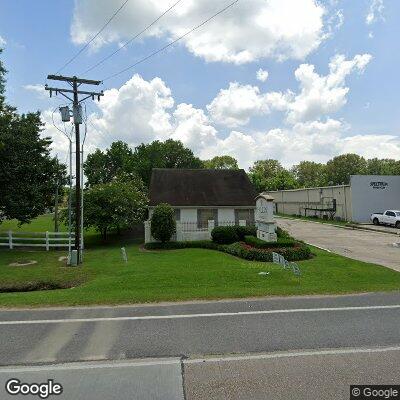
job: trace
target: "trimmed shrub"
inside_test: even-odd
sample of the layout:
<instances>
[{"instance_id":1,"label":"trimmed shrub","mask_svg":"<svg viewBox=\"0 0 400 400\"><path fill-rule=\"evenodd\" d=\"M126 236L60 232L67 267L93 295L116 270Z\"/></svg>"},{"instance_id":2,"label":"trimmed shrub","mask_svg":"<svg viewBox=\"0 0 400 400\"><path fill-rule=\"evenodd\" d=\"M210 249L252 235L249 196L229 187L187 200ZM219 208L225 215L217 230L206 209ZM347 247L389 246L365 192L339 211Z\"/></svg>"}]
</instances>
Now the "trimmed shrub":
<instances>
[{"instance_id":1,"label":"trimmed shrub","mask_svg":"<svg viewBox=\"0 0 400 400\"><path fill-rule=\"evenodd\" d=\"M244 241L247 244L256 248L273 248L290 247L294 247L297 243L292 239L283 238L279 238L277 242L267 242L256 237L252 236L245 236Z\"/></svg>"},{"instance_id":2,"label":"trimmed shrub","mask_svg":"<svg viewBox=\"0 0 400 400\"><path fill-rule=\"evenodd\" d=\"M176 225L174 211L172 207L168 204L158 204L155 208L151 218L151 233L154 238L162 242L168 242L176 231Z\"/></svg>"},{"instance_id":3,"label":"trimmed shrub","mask_svg":"<svg viewBox=\"0 0 400 400\"><path fill-rule=\"evenodd\" d=\"M261 249L249 247L242 243L238 242L228 245L223 245L208 241L187 241L185 242L174 242L160 243L158 242L145 244L145 248L149 250L166 250L190 248L200 248L221 251L243 259L251 261L272 262L272 249ZM291 248L282 248L274 249L274 251L284 256L287 261L298 261L308 259L311 257L311 250L306 246L300 243L298 246Z\"/></svg>"},{"instance_id":4,"label":"trimmed shrub","mask_svg":"<svg viewBox=\"0 0 400 400\"><path fill-rule=\"evenodd\" d=\"M240 241L243 241L246 235L247 236L256 236L257 234L257 228L254 226L236 226L236 232Z\"/></svg>"},{"instance_id":5,"label":"trimmed shrub","mask_svg":"<svg viewBox=\"0 0 400 400\"><path fill-rule=\"evenodd\" d=\"M276 233L278 238L293 239L293 237L285 230L279 227L276 228Z\"/></svg>"},{"instance_id":6,"label":"trimmed shrub","mask_svg":"<svg viewBox=\"0 0 400 400\"><path fill-rule=\"evenodd\" d=\"M219 244L230 244L239 241L239 237L237 233L236 226L220 226L214 228L211 233L212 241Z\"/></svg>"},{"instance_id":7,"label":"trimmed shrub","mask_svg":"<svg viewBox=\"0 0 400 400\"><path fill-rule=\"evenodd\" d=\"M241 243L235 243L228 246L225 246L224 251L235 256L251 261L255 261L272 262L272 251L268 249L260 249L246 246ZM291 261L298 261L308 259L311 257L311 251L308 246L302 245L297 246L299 247L290 248L286 248L274 249L275 252L280 254L285 257L286 260Z\"/></svg>"}]
</instances>

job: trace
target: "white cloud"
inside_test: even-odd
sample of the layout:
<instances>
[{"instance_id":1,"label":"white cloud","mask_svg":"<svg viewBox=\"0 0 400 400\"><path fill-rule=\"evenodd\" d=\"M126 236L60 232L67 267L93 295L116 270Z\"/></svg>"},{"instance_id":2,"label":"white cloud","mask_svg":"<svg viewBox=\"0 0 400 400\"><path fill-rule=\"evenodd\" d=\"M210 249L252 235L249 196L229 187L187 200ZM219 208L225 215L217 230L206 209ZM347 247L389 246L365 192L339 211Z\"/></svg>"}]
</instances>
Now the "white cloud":
<instances>
[{"instance_id":1,"label":"white cloud","mask_svg":"<svg viewBox=\"0 0 400 400\"><path fill-rule=\"evenodd\" d=\"M268 78L269 74L268 71L264 70L260 68L257 72L256 75L257 79L262 82L265 82Z\"/></svg>"},{"instance_id":2,"label":"white cloud","mask_svg":"<svg viewBox=\"0 0 400 400\"><path fill-rule=\"evenodd\" d=\"M292 59L303 59L317 48L325 38L324 19L325 10L321 4L315 0L294 1L290 0L247 0L238 3L200 29L184 38L182 42L191 53L208 61L222 61L240 64L268 57L279 60ZM147 0L132 0L126 6L94 43L95 48L111 42L118 43L131 37L133 33L132 26L139 30L155 19L171 5L171 1ZM175 39L221 9L223 5L213 0L188 1L181 3L159 21L153 28L148 30L144 37L153 36L168 39ZM74 43L82 44L87 42L115 9L115 3L108 0L75 0L75 6L71 34Z\"/></svg>"},{"instance_id":3,"label":"white cloud","mask_svg":"<svg viewBox=\"0 0 400 400\"><path fill-rule=\"evenodd\" d=\"M295 72L295 77L299 81L300 89L300 93L296 95L293 101L288 104L288 122L293 123L315 119L323 115L333 113L337 111L346 104L349 88L344 86L346 77L354 71L363 72L366 66L373 57L369 54L357 55L352 60L346 60L343 55L337 55L330 60L329 67L329 73L325 76L321 76L315 72L314 65L306 64L300 65Z\"/></svg>"},{"instance_id":4,"label":"white cloud","mask_svg":"<svg viewBox=\"0 0 400 400\"><path fill-rule=\"evenodd\" d=\"M43 85L39 84L30 84L22 86L24 89L35 93L40 99L48 98L49 96L48 92L45 89Z\"/></svg>"},{"instance_id":5,"label":"white cloud","mask_svg":"<svg viewBox=\"0 0 400 400\"><path fill-rule=\"evenodd\" d=\"M365 21L367 25L370 25L374 23L378 20L384 20L384 4L383 0L371 0L371 1L368 13L367 13Z\"/></svg>"},{"instance_id":6,"label":"white cloud","mask_svg":"<svg viewBox=\"0 0 400 400\"><path fill-rule=\"evenodd\" d=\"M0 34L0 47L2 47L6 45L7 43L7 42L4 37L3 38Z\"/></svg>"},{"instance_id":7,"label":"white cloud","mask_svg":"<svg viewBox=\"0 0 400 400\"><path fill-rule=\"evenodd\" d=\"M325 117L318 120L297 121L290 125L283 125L267 131L233 130L229 132L220 132L214 125L206 110L196 108L190 104L182 103L175 106L171 90L159 77L146 81L140 75L135 75L120 87L106 91L96 113L90 113L89 120L88 135L85 143L86 153L94 151L97 147L103 149L110 146L113 141L122 140L134 146L143 142L147 143L157 139L162 140L169 138L180 140L194 151L197 156L206 159L216 155L227 154L237 158L241 167L248 168L256 159L274 158L279 159L284 165L289 166L302 160L326 161L333 156L347 152L355 152L370 158L378 154L382 157L397 158L400 151L400 138L392 135L361 135L349 136L350 128L345 122ZM232 91L238 90L241 95L248 92L256 108L265 106L270 109L281 106L284 110L293 99L277 92L260 94L255 87L235 84ZM64 161L68 150L68 140L52 124L52 113L49 109L42 114L46 126L43 134L53 137L53 152L59 155L60 160ZM222 116L232 122L241 123L247 118L244 113L231 116ZM344 67L342 62L331 68L337 74L345 74L338 69L349 70L350 66ZM57 111L54 115L57 126L63 128ZM337 75L329 77L333 82L344 82ZM366 60L358 62L359 67L365 64ZM264 104L259 103L260 98Z\"/></svg>"}]
</instances>

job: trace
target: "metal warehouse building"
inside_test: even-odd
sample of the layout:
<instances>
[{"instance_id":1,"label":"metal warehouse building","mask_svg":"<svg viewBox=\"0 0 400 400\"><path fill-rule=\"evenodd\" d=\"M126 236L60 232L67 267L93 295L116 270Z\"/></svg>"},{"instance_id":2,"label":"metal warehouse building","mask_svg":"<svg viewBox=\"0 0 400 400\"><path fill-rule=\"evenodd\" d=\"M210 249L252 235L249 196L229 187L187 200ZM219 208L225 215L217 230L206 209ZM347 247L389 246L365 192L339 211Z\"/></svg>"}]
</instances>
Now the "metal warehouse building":
<instances>
[{"instance_id":1,"label":"metal warehouse building","mask_svg":"<svg viewBox=\"0 0 400 400\"><path fill-rule=\"evenodd\" d=\"M317 216L323 218L333 218L361 223L370 221L370 215L375 212L382 212L387 209L400 209L400 176L355 175L351 179L350 185L333 186L265 192L275 198L275 202L276 212L290 215Z\"/></svg>"}]
</instances>

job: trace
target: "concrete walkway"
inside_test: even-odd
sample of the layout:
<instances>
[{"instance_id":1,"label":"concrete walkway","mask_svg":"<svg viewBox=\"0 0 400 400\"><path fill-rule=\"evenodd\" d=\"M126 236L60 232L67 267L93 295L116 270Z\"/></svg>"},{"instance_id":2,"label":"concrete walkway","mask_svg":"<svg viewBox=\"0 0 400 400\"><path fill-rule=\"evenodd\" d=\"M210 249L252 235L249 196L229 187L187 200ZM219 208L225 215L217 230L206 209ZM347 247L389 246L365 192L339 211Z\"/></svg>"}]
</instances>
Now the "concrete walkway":
<instances>
[{"instance_id":1,"label":"concrete walkway","mask_svg":"<svg viewBox=\"0 0 400 400\"><path fill-rule=\"evenodd\" d=\"M312 245L318 246L344 256L361 261L369 262L385 266L400 272L400 248L392 245L400 240L397 236L373 231L355 230L341 228L326 224L297 220L278 218L277 220L278 226L288 231L291 235Z\"/></svg>"}]
</instances>

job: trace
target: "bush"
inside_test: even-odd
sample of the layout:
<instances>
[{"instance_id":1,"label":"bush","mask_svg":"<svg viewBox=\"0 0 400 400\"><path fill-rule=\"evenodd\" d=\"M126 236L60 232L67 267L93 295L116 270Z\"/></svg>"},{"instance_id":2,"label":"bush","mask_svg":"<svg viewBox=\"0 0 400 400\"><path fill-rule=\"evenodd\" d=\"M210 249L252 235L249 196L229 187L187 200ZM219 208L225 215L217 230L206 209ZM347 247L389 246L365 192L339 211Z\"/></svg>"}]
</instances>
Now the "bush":
<instances>
[{"instance_id":1,"label":"bush","mask_svg":"<svg viewBox=\"0 0 400 400\"><path fill-rule=\"evenodd\" d=\"M242 241L245 239L245 236L256 236L257 234L257 228L254 226L235 226L236 230L239 240Z\"/></svg>"},{"instance_id":2,"label":"bush","mask_svg":"<svg viewBox=\"0 0 400 400\"><path fill-rule=\"evenodd\" d=\"M145 244L145 248L149 250L156 250L158 249L165 250L191 248L200 248L221 251L237 257L252 261L272 262L272 250L266 249L249 248L238 242L228 245L223 245L215 243L211 241L188 241L184 242L176 242L160 243L158 242ZM303 244L300 244L296 247L275 249L274 251L284 256L287 261L298 261L308 259L311 257L311 250Z\"/></svg>"},{"instance_id":3,"label":"bush","mask_svg":"<svg viewBox=\"0 0 400 400\"><path fill-rule=\"evenodd\" d=\"M224 246L224 251L230 254L247 260L254 261L272 262L272 251L268 249L249 248L244 245L240 243L235 243L228 246ZM308 259L311 257L311 252L310 248L304 245L300 245L297 247L289 248L275 249L275 252L281 254L286 260L291 261L298 261Z\"/></svg>"},{"instance_id":4,"label":"bush","mask_svg":"<svg viewBox=\"0 0 400 400\"><path fill-rule=\"evenodd\" d=\"M283 228L277 227L276 229L276 233L278 238L293 239L293 238L287 231L282 229Z\"/></svg>"},{"instance_id":5,"label":"bush","mask_svg":"<svg viewBox=\"0 0 400 400\"><path fill-rule=\"evenodd\" d=\"M214 228L211 234L213 241L220 244L231 244L239 241L243 241L246 235L252 236L256 236L257 228L254 226L222 226Z\"/></svg>"},{"instance_id":6,"label":"bush","mask_svg":"<svg viewBox=\"0 0 400 400\"><path fill-rule=\"evenodd\" d=\"M236 226L220 226L214 228L211 233L212 241L219 244L230 244L239 241L239 235L238 237Z\"/></svg>"},{"instance_id":7,"label":"bush","mask_svg":"<svg viewBox=\"0 0 400 400\"><path fill-rule=\"evenodd\" d=\"M151 219L151 233L154 238L162 242L168 242L176 231L176 225L174 211L172 207L168 204L160 204L155 207Z\"/></svg>"},{"instance_id":8,"label":"bush","mask_svg":"<svg viewBox=\"0 0 400 400\"><path fill-rule=\"evenodd\" d=\"M247 244L256 248L273 248L290 247L294 247L297 243L292 239L283 238L279 238L277 242L267 242L256 237L252 236L245 236L244 241Z\"/></svg>"}]
</instances>

